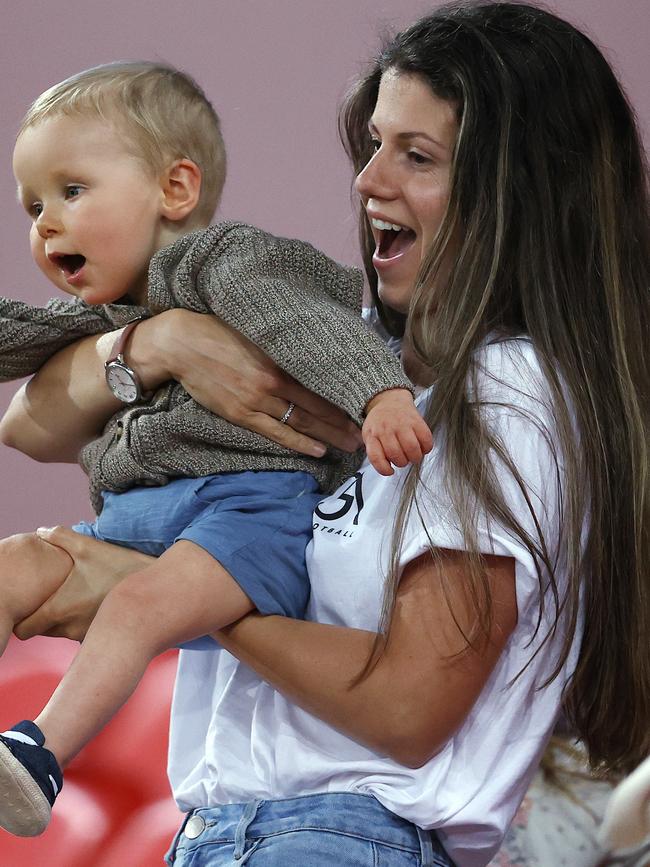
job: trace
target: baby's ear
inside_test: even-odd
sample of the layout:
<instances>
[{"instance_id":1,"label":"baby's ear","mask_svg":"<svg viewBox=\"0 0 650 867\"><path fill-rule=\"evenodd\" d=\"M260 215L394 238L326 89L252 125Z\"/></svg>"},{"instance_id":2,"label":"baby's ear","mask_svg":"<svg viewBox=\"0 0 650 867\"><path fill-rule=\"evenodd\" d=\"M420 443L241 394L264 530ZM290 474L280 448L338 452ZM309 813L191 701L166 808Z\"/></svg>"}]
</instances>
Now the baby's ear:
<instances>
[{"instance_id":1,"label":"baby's ear","mask_svg":"<svg viewBox=\"0 0 650 867\"><path fill-rule=\"evenodd\" d=\"M191 215L198 203L201 189L201 171L197 164L191 160L185 158L174 161L161 175L161 190L163 195L162 216L172 221L180 221Z\"/></svg>"}]
</instances>

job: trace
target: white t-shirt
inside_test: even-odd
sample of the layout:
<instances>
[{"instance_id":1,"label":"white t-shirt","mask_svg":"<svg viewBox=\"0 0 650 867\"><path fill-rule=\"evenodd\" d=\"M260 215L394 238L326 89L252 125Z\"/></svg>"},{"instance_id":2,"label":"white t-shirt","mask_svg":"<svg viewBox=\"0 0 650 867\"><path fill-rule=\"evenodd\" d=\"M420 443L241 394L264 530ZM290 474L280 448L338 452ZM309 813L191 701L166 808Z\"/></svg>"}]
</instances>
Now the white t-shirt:
<instances>
[{"instance_id":1,"label":"white t-shirt","mask_svg":"<svg viewBox=\"0 0 650 867\"><path fill-rule=\"evenodd\" d=\"M176 800L182 810L261 798L285 798L321 792L357 792L373 795L389 809L424 828L434 828L458 867L484 866L494 854L523 795L556 718L563 687L576 664L579 636L559 677L543 689L539 689L555 667L564 632L561 626L514 682L543 641L555 611L549 598L538 630L539 583L530 554L507 530L483 520L479 529L480 550L515 558L518 622L492 674L461 728L438 754L420 769L408 769L350 739L296 706L225 651L205 652L181 651L172 712L169 773ZM312 591L307 619L371 630L377 627L391 534L391 521L405 472L381 478L366 461L354 478L320 503L314 514L314 538L307 555ZM552 558L556 552L558 537L558 478L549 433L548 393L530 341L519 338L481 348L480 398L494 401L484 412L493 430L499 434L522 477ZM435 447L422 464L429 494L423 499L428 535L436 546L463 549L459 526L442 484L441 448ZM539 537L520 490L502 466L498 475L506 501L533 538ZM429 548L429 538L416 516L408 526L401 562L405 564ZM555 576L562 593L564 573Z\"/></svg>"}]
</instances>

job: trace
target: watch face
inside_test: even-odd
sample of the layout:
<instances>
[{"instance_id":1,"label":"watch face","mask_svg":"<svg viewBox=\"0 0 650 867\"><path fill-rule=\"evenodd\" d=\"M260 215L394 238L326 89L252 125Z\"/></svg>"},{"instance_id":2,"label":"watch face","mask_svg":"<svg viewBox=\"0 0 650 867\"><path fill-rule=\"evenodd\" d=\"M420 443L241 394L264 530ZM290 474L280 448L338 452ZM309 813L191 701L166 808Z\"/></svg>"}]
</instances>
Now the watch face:
<instances>
[{"instance_id":1,"label":"watch face","mask_svg":"<svg viewBox=\"0 0 650 867\"><path fill-rule=\"evenodd\" d=\"M139 396L138 388L133 375L128 369L116 362L108 363L106 370L106 380L109 387L113 394L120 400L128 404L136 402Z\"/></svg>"}]
</instances>

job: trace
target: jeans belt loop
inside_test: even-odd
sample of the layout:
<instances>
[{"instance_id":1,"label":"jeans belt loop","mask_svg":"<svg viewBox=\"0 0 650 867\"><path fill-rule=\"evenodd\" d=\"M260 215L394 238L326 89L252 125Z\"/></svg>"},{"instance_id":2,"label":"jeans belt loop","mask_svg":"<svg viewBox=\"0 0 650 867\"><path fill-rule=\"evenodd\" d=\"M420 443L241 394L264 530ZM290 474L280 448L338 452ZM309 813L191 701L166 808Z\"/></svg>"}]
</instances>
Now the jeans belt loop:
<instances>
[{"instance_id":1,"label":"jeans belt loop","mask_svg":"<svg viewBox=\"0 0 650 867\"><path fill-rule=\"evenodd\" d=\"M435 867L434 856L434 852L431 835L431 832L424 830L418 826L415 826L419 838L421 853L422 867Z\"/></svg>"},{"instance_id":2,"label":"jeans belt loop","mask_svg":"<svg viewBox=\"0 0 650 867\"><path fill-rule=\"evenodd\" d=\"M246 842L246 833L250 824L254 819L261 801L257 800L246 803L245 807L240 820L236 829L235 836L234 859L239 861L244 853L244 849Z\"/></svg>"}]
</instances>

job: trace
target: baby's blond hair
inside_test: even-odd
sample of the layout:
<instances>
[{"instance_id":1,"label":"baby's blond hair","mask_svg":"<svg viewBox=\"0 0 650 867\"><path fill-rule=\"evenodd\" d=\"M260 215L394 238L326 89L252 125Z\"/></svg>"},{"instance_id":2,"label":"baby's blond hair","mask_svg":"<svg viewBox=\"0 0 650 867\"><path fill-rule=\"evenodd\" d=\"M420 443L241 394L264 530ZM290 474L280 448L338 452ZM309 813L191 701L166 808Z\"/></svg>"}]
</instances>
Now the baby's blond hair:
<instances>
[{"instance_id":1,"label":"baby's blond hair","mask_svg":"<svg viewBox=\"0 0 650 867\"><path fill-rule=\"evenodd\" d=\"M214 109L197 83L187 74L167 65L153 62L137 61L109 63L80 72L49 88L34 101L23 119L18 134L47 118L60 115L75 116L94 115L119 128L136 153L154 173L159 173L176 159L188 158L199 166L202 178L200 199L193 215L193 223L208 225L217 207L225 181L226 157L219 119Z\"/></svg>"}]
</instances>

